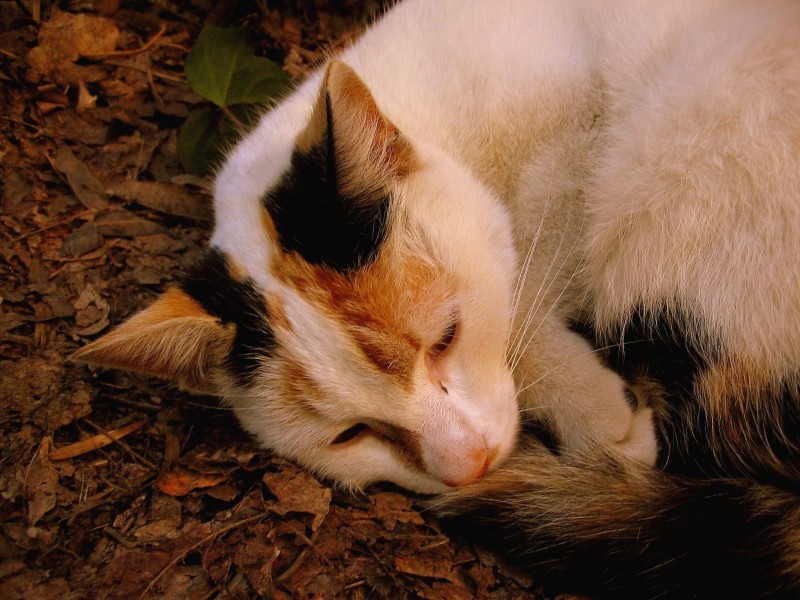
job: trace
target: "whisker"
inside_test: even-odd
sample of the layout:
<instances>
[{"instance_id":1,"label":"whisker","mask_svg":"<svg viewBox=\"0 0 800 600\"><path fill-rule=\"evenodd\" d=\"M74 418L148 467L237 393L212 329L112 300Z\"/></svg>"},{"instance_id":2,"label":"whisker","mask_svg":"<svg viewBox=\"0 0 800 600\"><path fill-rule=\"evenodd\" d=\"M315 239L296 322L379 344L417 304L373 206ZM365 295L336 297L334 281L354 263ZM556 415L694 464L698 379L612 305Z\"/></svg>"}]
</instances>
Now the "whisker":
<instances>
[{"instance_id":1,"label":"whisker","mask_svg":"<svg viewBox=\"0 0 800 600\"><path fill-rule=\"evenodd\" d=\"M551 374L576 360L585 356L615 348L622 348L639 343L653 342L655 338L643 339L628 342L619 342L596 348L584 352L578 353L572 356L567 360L552 368L531 382L517 389L518 395L542 381ZM529 409L525 409L520 412L523 412Z\"/></svg>"},{"instance_id":2,"label":"whisker","mask_svg":"<svg viewBox=\"0 0 800 600\"><path fill-rule=\"evenodd\" d=\"M529 308L519 330L512 341L513 349L511 353L512 360L510 362L514 363L518 362L520 347L524 341L525 335L536 312L538 301L552 268L555 263L566 235L566 231L564 231L555 252L552 257L547 269L541 280L539 288L536 295ZM558 272L553 276L553 280L557 277Z\"/></svg>"},{"instance_id":3,"label":"whisker","mask_svg":"<svg viewBox=\"0 0 800 600\"><path fill-rule=\"evenodd\" d=\"M536 334L545 320L552 312L558 304L574 278L580 269L581 262L572 273L545 315L540 319L538 324L528 338L527 343L520 349L515 349L515 359L511 366L512 370L516 368L525 352L530 345ZM551 280L540 302L534 308L534 315L538 312L541 305L564 266L577 246L579 238L578 236L563 260L558 270ZM527 327L524 333L527 333Z\"/></svg>"},{"instance_id":4,"label":"whisker","mask_svg":"<svg viewBox=\"0 0 800 600\"><path fill-rule=\"evenodd\" d=\"M543 212L535 233L532 240L523 265L518 276L514 291L512 302L512 320L506 342L506 347L508 347L511 334L516 317L519 304L527 277L534 251L538 245L546 218L548 213L552 198L550 191L548 191ZM552 177L550 186L552 187Z\"/></svg>"}]
</instances>

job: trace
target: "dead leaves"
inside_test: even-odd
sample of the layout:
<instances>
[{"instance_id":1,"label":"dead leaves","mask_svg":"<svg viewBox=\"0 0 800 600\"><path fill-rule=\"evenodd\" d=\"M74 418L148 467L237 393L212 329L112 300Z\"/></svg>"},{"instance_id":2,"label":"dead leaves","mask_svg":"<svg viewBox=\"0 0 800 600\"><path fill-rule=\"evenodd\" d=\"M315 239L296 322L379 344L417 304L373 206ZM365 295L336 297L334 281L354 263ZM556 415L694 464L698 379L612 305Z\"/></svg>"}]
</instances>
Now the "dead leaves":
<instances>
[{"instance_id":1,"label":"dead leaves","mask_svg":"<svg viewBox=\"0 0 800 600\"><path fill-rule=\"evenodd\" d=\"M4 362L0 374L0 378L3 401L0 405L0 425L7 428L15 421L22 420L49 432L89 414L91 410L90 403L95 394L95 390L85 382L78 379L75 372L38 358Z\"/></svg>"},{"instance_id":2,"label":"dead leaves","mask_svg":"<svg viewBox=\"0 0 800 600\"><path fill-rule=\"evenodd\" d=\"M183 186L177 184L139 181L126 181L109 187L108 192L125 200L168 215L206 221L211 218L211 212L210 205L201 198L197 193L193 193Z\"/></svg>"},{"instance_id":3,"label":"dead leaves","mask_svg":"<svg viewBox=\"0 0 800 600\"><path fill-rule=\"evenodd\" d=\"M103 70L96 67L85 67L74 64L79 58L104 54L111 52L115 49L119 33L113 19L84 14L74 14L61 11L54 7L50 18L42 24L39 33L39 45L28 52L27 60L31 68L31 79L35 82L47 77L60 84L71 84L76 85L102 78L105 74Z\"/></svg>"},{"instance_id":4,"label":"dead leaves","mask_svg":"<svg viewBox=\"0 0 800 600\"><path fill-rule=\"evenodd\" d=\"M297 470L293 465L287 465L280 473L265 473L262 479L272 494L276 496L277 501L267 501L264 506L272 512L283 516L295 512L313 515L313 519L310 526L312 531L316 531L324 519L328 512L331 500L331 489L321 485L312 476L305 472Z\"/></svg>"},{"instance_id":5,"label":"dead leaves","mask_svg":"<svg viewBox=\"0 0 800 600\"><path fill-rule=\"evenodd\" d=\"M142 428L148 421L145 419L106 433L102 433L80 441L50 451L49 456L50 460L62 460L76 457L109 445Z\"/></svg>"},{"instance_id":6,"label":"dead leaves","mask_svg":"<svg viewBox=\"0 0 800 600\"><path fill-rule=\"evenodd\" d=\"M227 474L206 474L182 467L178 467L172 471L164 474L159 478L156 484L157 488L162 492L171 496L184 496L193 491L199 489L214 487L229 478Z\"/></svg>"},{"instance_id":7,"label":"dead leaves","mask_svg":"<svg viewBox=\"0 0 800 600\"><path fill-rule=\"evenodd\" d=\"M39 449L25 473L24 485L27 502L27 521L30 526L36 525L42 517L56 506L56 492L58 481L58 475L47 456L52 438L46 437L41 444Z\"/></svg>"},{"instance_id":8,"label":"dead leaves","mask_svg":"<svg viewBox=\"0 0 800 600\"><path fill-rule=\"evenodd\" d=\"M103 187L99 180L91 174L85 164L81 161L66 147L61 147L58 151L53 164L55 169L65 175L70 187L75 195L87 209L104 209L108 204L103 191Z\"/></svg>"}]
</instances>

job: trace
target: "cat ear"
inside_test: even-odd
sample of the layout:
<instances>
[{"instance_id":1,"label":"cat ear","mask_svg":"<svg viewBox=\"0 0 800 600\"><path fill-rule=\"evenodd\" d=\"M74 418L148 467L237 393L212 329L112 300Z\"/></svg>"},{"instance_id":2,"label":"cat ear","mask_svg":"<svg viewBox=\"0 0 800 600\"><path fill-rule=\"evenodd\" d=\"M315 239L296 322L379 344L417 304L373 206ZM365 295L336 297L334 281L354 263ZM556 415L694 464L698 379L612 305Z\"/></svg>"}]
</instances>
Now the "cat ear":
<instances>
[{"instance_id":1,"label":"cat ear","mask_svg":"<svg viewBox=\"0 0 800 600\"><path fill-rule=\"evenodd\" d=\"M77 351L71 358L85 361L93 364L140 372L176 382L184 388L203 393L219 393L219 382L215 381L233 343L235 332L234 327L226 327L215 317L209 314L192 298L178 287L165 292L150 306L137 314L111 332Z\"/></svg>"},{"instance_id":2,"label":"cat ear","mask_svg":"<svg viewBox=\"0 0 800 600\"><path fill-rule=\"evenodd\" d=\"M299 136L296 143L298 152L307 153L324 145L329 164L335 169L335 182L338 194L345 198L357 198L361 201L382 194L387 183L410 172L414 168L415 156L411 146L395 125L384 116L366 85L349 66L339 61L331 61L327 67L319 95L308 126Z\"/></svg>"},{"instance_id":3,"label":"cat ear","mask_svg":"<svg viewBox=\"0 0 800 600\"><path fill-rule=\"evenodd\" d=\"M380 110L369 90L351 68L338 60L328 64L308 125L296 138L290 167L281 179L262 199L282 251L298 253L307 263L324 265L340 272L347 272L365 266L377 255L387 234L390 199L390 184L412 171L418 162L408 141Z\"/></svg>"}]
</instances>

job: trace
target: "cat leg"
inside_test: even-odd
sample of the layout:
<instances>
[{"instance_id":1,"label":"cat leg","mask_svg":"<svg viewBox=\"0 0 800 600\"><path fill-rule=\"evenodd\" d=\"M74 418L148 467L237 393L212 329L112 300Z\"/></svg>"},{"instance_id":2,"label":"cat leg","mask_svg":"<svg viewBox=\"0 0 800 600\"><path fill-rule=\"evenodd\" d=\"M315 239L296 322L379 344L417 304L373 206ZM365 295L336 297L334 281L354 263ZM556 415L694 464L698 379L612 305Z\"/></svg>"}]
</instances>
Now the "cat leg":
<instances>
[{"instance_id":1,"label":"cat leg","mask_svg":"<svg viewBox=\"0 0 800 600\"><path fill-rule=\"evenodd\" d=\"M591 452L598 445L649 465L655 464L658 451L652 408L641 406L622 378L603 364L598 355L587 341L554 319L546 319L539 327L516 367L515 372L519 387L519 404L523 421L537 420L549 426L557 437L562 451L581 453Z\"/></svg>"}]
</instances>

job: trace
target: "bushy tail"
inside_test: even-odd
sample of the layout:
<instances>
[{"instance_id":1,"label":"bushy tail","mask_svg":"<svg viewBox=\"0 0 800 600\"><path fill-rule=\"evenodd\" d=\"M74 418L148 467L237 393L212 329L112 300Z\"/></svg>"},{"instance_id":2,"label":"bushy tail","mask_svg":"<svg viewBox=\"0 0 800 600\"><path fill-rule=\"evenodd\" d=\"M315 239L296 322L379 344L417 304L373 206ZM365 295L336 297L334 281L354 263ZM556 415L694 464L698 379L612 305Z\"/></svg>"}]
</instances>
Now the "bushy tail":
<instances>
[{"instance_id":1,"label":"bushy tail","mask_svg":"<svg viewBox=\"0 0 800 600\"><path fill-rule=\"evenodd\" d=\"M546 575L559 586L616 598L800 598L800 497L788 491L743 480L703 480L677 476L603 456L568 459L555 456L533 439L523 443L510 462L475 485L457 489L433 501L440 514L468 522L471 532L477 528L482 541Z\"/></svg>"}]
</instances>

